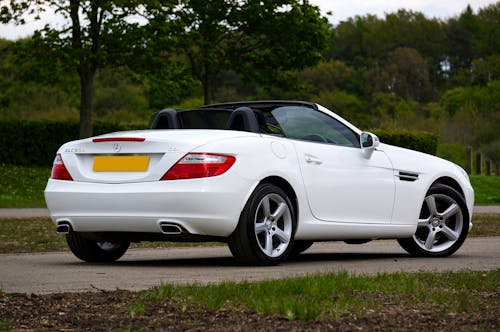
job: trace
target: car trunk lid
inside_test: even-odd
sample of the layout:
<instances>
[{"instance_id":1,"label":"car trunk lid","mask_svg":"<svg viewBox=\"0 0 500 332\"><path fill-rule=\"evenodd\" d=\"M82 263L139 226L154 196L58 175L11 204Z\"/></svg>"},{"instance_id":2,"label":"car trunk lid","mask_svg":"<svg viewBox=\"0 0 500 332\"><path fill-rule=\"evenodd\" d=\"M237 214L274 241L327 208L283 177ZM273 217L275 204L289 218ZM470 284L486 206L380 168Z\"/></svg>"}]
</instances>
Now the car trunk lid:
<instances>
[{"instance_id":1,"label":"car trunk lid","mask_svg":"<svg viewBox=\"0 0 500 332\"><path fill-rule=\"evenodd\" d=\"M85 182L110 183L123 183L157 181L180 159L187 153L210 141L245 135L250 133L216 130L145 130L139 131L119 132L82 140L70 142L62 146L58 152L61 156L66 167L74 181Z\"/></svg>"}]
</instances>

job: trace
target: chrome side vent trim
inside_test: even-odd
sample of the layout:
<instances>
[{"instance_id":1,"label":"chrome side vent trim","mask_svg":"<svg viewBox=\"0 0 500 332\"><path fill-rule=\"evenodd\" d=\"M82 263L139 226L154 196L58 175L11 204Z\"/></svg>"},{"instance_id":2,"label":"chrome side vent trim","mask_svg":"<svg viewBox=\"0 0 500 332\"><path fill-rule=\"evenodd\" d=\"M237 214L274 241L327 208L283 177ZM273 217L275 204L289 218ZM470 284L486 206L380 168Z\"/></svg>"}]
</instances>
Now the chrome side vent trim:
<instances>
[{"instance_id":1,"label":"chrome side vent trim","mask_svg":"<svg viewBox=\"0 0 500 332\"><path fill-rule=\"evenodd\" d=\"M412 182L416 181L419 177L420 176L416 173L406 172L400 171L398 175L401 181L407 181Z\"/></svg>"}]
</instances>

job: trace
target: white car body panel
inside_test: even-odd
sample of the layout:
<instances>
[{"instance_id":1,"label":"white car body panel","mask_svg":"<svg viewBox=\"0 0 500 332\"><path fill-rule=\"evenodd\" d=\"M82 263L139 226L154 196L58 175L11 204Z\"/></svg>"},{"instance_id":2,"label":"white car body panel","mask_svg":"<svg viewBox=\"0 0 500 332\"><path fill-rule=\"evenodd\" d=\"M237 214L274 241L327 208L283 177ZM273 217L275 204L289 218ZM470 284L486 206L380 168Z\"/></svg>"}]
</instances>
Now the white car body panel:
<instances>
[{"instance_id":1,"label":"white car body panel","mask_svg":"<svg viewBox=\"0 0 500 332\"><path fill-rule=\"evenodd\" d=\"M161 233L160 222L170 222L180 225L191 234L227 237L236 229L241 212L255 188L267 177L279 178L289 184L296 197L298 222L295 238L299 240L326 240L402 238L411 236L415 231L423 198L433 182L442 177L453 179L461 188L466 198L470 219L474 199L472 187L464 174L456 165L432 156L383 144L368 158L362 153L362 149L289 139L270 135L228 130L150 130L112 133L99 138L128 137L144 138L145 142L94 142L90 138L65 144L58 151L74 181L49 180L45 192L46 201L54 224L69 223L75 232L116 232ZM218 176L196 179L159 181L168 169L188 152L218 153L234 156L237 160L228 172ZM93 172L92 165L94 155L112 155L118 152L123 154L151 156L148 172ZM359 135L359 129L323 107L318 106L321 111L337 119ZM399 180L399 171L418 173L418 179L413 182Z\"/></svg>"}]
</instances>

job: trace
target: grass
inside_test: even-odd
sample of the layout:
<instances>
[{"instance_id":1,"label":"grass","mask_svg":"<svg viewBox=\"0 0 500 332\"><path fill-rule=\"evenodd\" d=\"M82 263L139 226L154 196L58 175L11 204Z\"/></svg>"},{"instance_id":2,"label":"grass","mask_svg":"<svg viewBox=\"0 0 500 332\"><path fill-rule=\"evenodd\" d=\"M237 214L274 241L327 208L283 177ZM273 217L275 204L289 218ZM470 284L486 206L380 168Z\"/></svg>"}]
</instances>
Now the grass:
<instances>
[{"instance_id":1,"label":"grass","mask_svg":"<svg viewBox=\"0 0 500 332\"><path fill-rule=\"evenodd\" d=\"M485 294L492 295L485 301L493 306L498 306L498 294L500 275L500 269L488 272L454 272L438 274L428 272L412 273L381 274L374 276L362 276L350 275L346 272L324 275L318 275L269 281L236 283L230 282L205 286L197 285L177 286L168 284L160 286L144 292L137 304L129 307L131 315L136 315L148 305L154 305L165 300L174 299L181 299L182 307L193 308L197 310L241 308L266 315L277 314L286 319L296 319L312 321L324 318L336 318L362 315L367 312L385 307L389 304L420 306L440 308L436 315L484 310Z\"/></svg>"},{"instance_id":2,"label":"grass","mask_svg":"<svg viewBox=\"0 0 500 332\"><path fill-rule=\"evenodd\" d=\"M8 208L45 207L45 202L43 193L51 172L50 168L44 167L30 167L3 165L0 165L0 208Z\"/></svg>"},{"instance_id":3,"label":"grass","mask_svg":"<svg viewBox=\"0 0 500 332\"><path fill-rule=\"evenodd\" d=\"M500 204L500 176L486 176L472 175L470 178L473 187L475 191L475 198L476 204L485 205L491 205Z\"/></svg>"},{"instance_id":4,"label":"grass","mask_svg":"<svg viewBox=\"0 0 500 332\"><path fill-rule=\"evenodd\" d=\"M28 218L26 219L0 219L0 253L28 253L58 251L66 251L68 248L64 236L55 234L55 227L49 218ZM475 215L473 220L474 226L471 231L470 236L500 236L500 215L492 215L482 214L480 215ZM194 246L219 244L221 243L186 243L164 242L141 242L131 244L131 248L162 248L188 246Z\"/></svg>"}]
</instances>

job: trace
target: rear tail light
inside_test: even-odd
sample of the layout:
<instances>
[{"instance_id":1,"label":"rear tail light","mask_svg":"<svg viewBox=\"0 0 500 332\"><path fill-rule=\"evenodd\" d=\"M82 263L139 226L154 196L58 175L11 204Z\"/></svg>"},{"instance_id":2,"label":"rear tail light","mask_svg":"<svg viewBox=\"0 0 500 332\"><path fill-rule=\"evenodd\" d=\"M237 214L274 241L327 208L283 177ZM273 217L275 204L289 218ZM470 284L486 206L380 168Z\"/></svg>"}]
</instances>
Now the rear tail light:
<instances>
[{"instance_id":1,"label":"rear tail light","mask_svg":"<svg viewBox=\"0 0 500 332\"><path fill-rule=\"evenodd\" d=\"M73 179L69 173L65 166L62 158L60 154L57 154L54 161L52 170L51 174L51 178L53 179L62 180L73 181Z\"/></svg>"},{"instance_id":2,"label":"rear tail light","mask_svg":"<svg viewBox=\"0 0 500 332\"><path fill-rule=\"evenodd\" d=\"M224 173L233 165L236 160L236 158L232 156L207 153L189 153L182 158L172 167L167 172L160 180L172 180L183 179L200 178L217 176Z\"/></svg>"}]
</instances>

